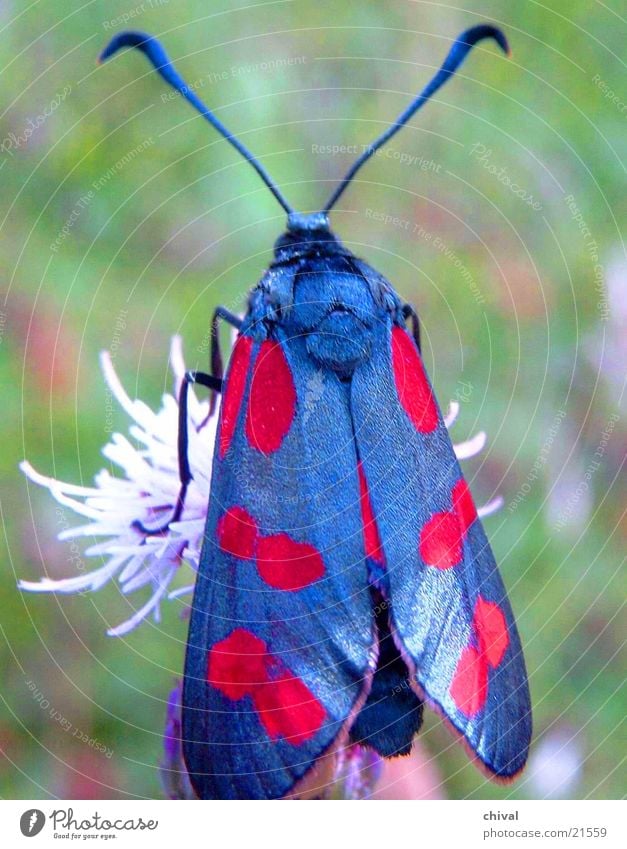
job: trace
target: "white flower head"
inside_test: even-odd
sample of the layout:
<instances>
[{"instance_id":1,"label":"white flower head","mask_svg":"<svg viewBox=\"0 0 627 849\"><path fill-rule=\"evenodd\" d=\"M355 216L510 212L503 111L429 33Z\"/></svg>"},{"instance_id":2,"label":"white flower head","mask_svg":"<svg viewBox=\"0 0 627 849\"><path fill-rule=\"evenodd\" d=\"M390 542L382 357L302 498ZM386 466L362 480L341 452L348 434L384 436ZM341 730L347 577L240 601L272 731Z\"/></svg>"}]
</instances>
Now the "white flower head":
<instances>
[{"instance_id":1,"label":"white flower head","mask_svg":"<svg viewBox=\"0 0 627 849\"><path fill-rule=\"evenodd\" d=\"M159 412L155 413L140 400L131 401L116 375L109 354L103 351L101 361L105 380L112 394L132 420L128 433L135 443L115 432L103 449L104 456L122 470L124 477L113 477L105 468L96 475L94 488L76 486L41 475L26 461L21 464L22 471L34 482L48 488L56 500L88 519L87 523L61 531L59 539L66 540L78 537L104 537L103 541L88 547L84 555L109 558L104 565L88 573L60 580L45 578L38 582L19 581L20 589L38 592L72 593L99 589L115 579L126 596L149 587L150 597L125 621L107 632L113 636L125 635L151 613L159 621L161 601L191 592L194 583L170 593L171 583L185 562L197 570L207 509L218 406L211 410L210 400L199 400L191 386L188 395L188 458L193 478L188 487L181 516L158 534L147 533L145 528L158 528L172 516L180 488L177 445L178 431L178 403L174 395L164 394ZM177 394L185 372L180 337L174 337L171 344L170 359Z\"/></svg>"},{"instance_id":2,"label":"white flower head","mask_svg":"<svg viewBox=\"0 0 627 849\"><path fill-rule=\"evenodd\" d=\"M135 443L115 432L103 449L103 455L123 471L123 477L113 477L105 468L95 476L95 487L76 486L41 475L25 460L20 467L31 481L47 488L58 502L86 518L87 523L61 531L58 539L65 540L81 537L104 537L103 541L90 546L83 552L88 556L108 558L104 565L87 573L59 580L44 577L39 582L19 581L20 589L35 592L73 593L98 590L111 581L117 581L123 594L127 596L148 588L148 598L121 624L108 630L110 636L122 636L132 630L150 614L159 622L161 602L193 592L193 583L172 591L172 582L185 564L191 567L190 574L194 578L198 567L210 493L211 469L219 407L218 398L198 399L190 385L188 396L188 458L192 479L187 490L182 511L177 521L168 521L174 512L180 490L178 455L179 388L186 372L179 336L171 339L170 362L175 381L174 394L163 394L161 408L156 413L140 400L131 401L119 381L107 351L100 355L105 381L114 397L131 419L129 434ZM459 460L477 455L485 445L486 433L480 432L474 438L453 446ZM497 498L477 510L480 518L499 510L503 500ZM459 414L460 404L452 401L444 423L449 430Z\"/></svg>"}]
</instances>

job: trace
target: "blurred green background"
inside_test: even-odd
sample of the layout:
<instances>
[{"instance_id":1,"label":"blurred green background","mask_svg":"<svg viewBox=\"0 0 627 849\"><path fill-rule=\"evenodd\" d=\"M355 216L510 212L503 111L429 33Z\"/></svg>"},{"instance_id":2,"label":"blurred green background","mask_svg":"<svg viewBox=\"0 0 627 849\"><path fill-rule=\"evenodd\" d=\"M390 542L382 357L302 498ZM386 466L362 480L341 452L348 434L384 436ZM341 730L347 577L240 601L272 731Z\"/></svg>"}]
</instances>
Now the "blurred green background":
<instances>
[{"instance_id":1,"label":"blurred green background","mask_svg":"<svg viewBox=\"0 0 627 849\"><path fill-rule=\"evenodd\" d=\"M25 456L43 473L87 485L101 466L106 397L97 352L115 347L115 365L130 395L156 406L170 383L166 359L171 335L182 333L188 365L203 367L209 316L219 302L237 309L271 258L271 245L284 226L283 213L249 166L180 99L173 98L139 53L123 54L98 69L93 60L111 35L127 25L159 35L184 76L266 165L295 207L318 209L354 156L324 153L325 146L365 144L399 113L435 70L458 31L487 19L504 27L513 47L511 60L486 41L469 57L461 72L361 174L332 215L334 228L347 244L384 274L421 312L426 361L442 405L455 396L462 401L456 439L487 430L489 450L464 466L479 502L501 492L506 507L485 523L516 611L528 662L535 713L534 760L526 778L507 788L487 783L431 715L419 754L435 774L436 794L455 798L620 797L625 790L621 644L624 636L620 469L625 432L621 403L626 358L627 269L620 227L625 205L624 154L626 113L623 65L626 30L618 2L474 2L461 9L429 2L348 3L290 0L253 4L119 0L60 4L43 0L24 6L5 1L0 9L0 170L1 372L3 392L2 510L4 551L1 592L0 793L3 797L160 797L158 769L166 697L182 666L186 627L175 606L124 639L103 634L128 614L116 586L83 597L26 596L16 591L16 579L72 575L68 545L59 542L55 504L47 492L25 482L16 465ZM33 686L80 734L64 730L33 695ZM80 741L83 733L113 751L111 758ZM127 418L116 410L114 427L126 433ZM116 322L122 314L126 326L116 338Z\"/></svg>"}]
</instances>

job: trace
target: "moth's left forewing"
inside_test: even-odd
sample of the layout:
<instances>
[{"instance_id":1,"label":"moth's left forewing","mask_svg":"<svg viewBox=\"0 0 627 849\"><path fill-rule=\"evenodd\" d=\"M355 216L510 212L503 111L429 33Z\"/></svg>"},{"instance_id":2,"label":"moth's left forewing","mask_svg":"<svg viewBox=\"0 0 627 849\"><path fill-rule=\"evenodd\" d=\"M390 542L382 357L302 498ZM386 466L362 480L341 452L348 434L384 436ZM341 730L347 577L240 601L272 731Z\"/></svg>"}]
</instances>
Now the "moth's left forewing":
<instances>
[{"instance_id":1,"label":"moth's left forewing","mask_svg":"<svg viewBox=\"0 0 627 849\"><path fill-rule=\"evenodd\" d=\"M359 454L368 483L386 560L385 591L389 596L391 625L400 650L413 673L416 690L437 708L464 740L490 774L504 779L512 777L525 765L531 732L531 714L526 672L516 625L498 570L417 350L407 331L390 319L378 325L371 359L357 369L352 379L351 406Z\"/></svg>"},{"instance_id":2,"label":"moth's left forewing","mask_svg":"<svg viewBox=\"0 0 627 849\"><path fill-rule=\"evenodd\" d=\"M332 753L345 739L352 720L367 697L375 661L375 634L359 518L359 485L346 386L334 377L322 375L306 355L303 339L289 340L278 329L275 337L263 341L241 334L230 362L215 451L208 517L190 624L183 703L184 756L197 794L202 798L257 799L320 791L329 778L321 766L332 764Z\"/></svg>"}]
</instances>

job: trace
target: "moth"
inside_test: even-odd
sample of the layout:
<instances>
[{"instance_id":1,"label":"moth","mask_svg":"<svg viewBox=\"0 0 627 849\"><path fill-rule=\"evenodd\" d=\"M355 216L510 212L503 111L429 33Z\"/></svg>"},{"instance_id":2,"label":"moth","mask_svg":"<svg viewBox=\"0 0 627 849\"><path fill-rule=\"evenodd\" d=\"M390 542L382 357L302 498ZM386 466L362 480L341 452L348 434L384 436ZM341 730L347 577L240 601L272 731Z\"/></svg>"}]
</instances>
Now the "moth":
<instances>
[{"instance_id":1,"label":"moth","mask_svg":"<svg viewBox=\"0 0 627 849\"><path fill-rule=\"evenodd\" d=\"M187 456L187 393L194 382L222 395L207 521L191 616L185 666L182 725L184 757L195 793L202 799L267 799L293 796L314 783L323 763L342 747L356 742L386 757L407 754L421 725L425 701L443 717L489 776L507 781L518 774L526 762L531 733L531 708L524 659L512 611L490 547L456 457L420 355L419 317L385 278L346 248L330 229L329 213L364 163L404 125L455 72L476 43L489 37L508 53L507 39L499 29L485 23L461 33L430 83L385 132L364 150L319 213L294 212L263 166L186 85L156 38L140 32L117 34L101 55L103 61L127 45L141 50L164 80L196 108L253 166L287 214L287 228L275 243L273 261L251 293L243 320L221 307L212 318L211 374L188 372L181 388L179 438L181 490L169 522L179 518L191 477ZM221 321L237 329L237 337L225 375L219 343Z\"/></svg>"}]
</instances>

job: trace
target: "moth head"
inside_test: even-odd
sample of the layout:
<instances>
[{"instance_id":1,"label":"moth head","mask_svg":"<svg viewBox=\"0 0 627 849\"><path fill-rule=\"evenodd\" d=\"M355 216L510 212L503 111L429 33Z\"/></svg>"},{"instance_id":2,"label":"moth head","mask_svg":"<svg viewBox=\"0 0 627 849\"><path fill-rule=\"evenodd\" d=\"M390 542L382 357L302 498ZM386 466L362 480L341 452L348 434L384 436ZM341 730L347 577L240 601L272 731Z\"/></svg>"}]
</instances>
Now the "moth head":
<instances>
[{"instance_id":1,"label":"moth head","mask_svg":"<svg viewBox=\"0 0 627 849\"><path fill-rule=\"evenodd\" d=\"M292 259L298 256L315 253L332 253L341 248L341 244L331 230L328 215L323 212L318 212L309 214L292 212L288 215L286 231L277 239L274 247L276 261L279 262Z\"/></svg>"}]
</instances>

